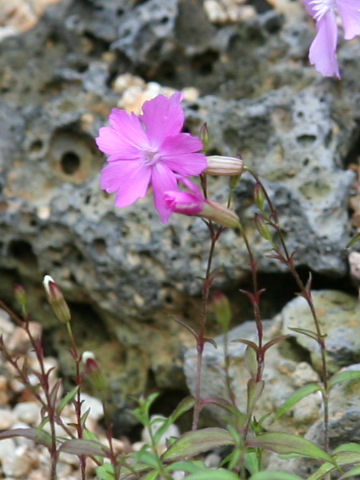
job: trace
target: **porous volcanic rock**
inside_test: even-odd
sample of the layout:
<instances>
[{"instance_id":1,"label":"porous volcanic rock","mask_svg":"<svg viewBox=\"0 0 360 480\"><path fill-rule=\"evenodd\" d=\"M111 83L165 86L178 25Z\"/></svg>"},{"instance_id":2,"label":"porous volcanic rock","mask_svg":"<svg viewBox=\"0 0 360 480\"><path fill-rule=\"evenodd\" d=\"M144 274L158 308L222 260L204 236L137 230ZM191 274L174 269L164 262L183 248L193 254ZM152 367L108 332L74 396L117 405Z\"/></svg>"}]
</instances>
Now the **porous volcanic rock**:
<instances>
[{"instance_id":1,"label":"porous volcanic rock","mask_svg":"<svg viewBox=\"0 0 360 480\"><path fill-rule=\"evenodd\" d=\"M360 98L357 88L360 61L352 42L341 46L339 56L345 79L341 82L322 78L307 64L307 48L314 30L304 11L286 14L261 1L254 2L254 14L237 23L212 24L200 1L173 0L169 1L63 0L46 11L35 28L21 35L7 37L0 43L0 184L1 188L0 297L11 303L13 283L21 283L27 288L30 312L43 323L52 348L57 350L66 372L72 371L64 345L64 328L57 324L46 303L41 284L42 276L49 272L62 287L70 304L81 348L95 351L103 360L114 387L115 403L123 409L128 394L137 394L155 386L162 389L185 390L182 362L184 349L192 344L190 336L171 319L175 316L196 322L201 284L197 277L204 272L208 247L208 235L202 220L175 216L167 226L160 223L151 196L124 210L115 209L113 199L99 190L99 174L103 161L93 139L120 98L113 87L117 75L128 72L172 88L197 87L201 98L185 104L187 116L186 128L196 135L205 120L209 126L212 153L233 154L241 151L245 161L264 178L270 194L278 208L291 250L296 249L298 264L328 275L346 278L347 262L342 252L350 233L347 204L354 175L345 168L358 149ZM248 274L248 258L236 232L229 230L222 237L214 266L222 266L216 286L228 290L234 289ZM235 191L236 208L241 214L262 273L280 272L281 266L263 254L269 249L253 227L252 182L246 174ZM220 178L209 181L211 193L220 200L225 198L226 182Z\"/></svg>"}]
</instances>

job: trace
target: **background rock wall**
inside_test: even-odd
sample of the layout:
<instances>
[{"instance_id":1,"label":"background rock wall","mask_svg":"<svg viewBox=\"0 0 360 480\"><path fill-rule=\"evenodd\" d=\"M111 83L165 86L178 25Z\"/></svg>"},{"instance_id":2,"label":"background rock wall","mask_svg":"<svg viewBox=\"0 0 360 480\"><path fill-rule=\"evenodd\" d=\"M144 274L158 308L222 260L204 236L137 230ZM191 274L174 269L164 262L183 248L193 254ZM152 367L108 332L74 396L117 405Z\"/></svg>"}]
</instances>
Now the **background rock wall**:
<instances>
[{"instance_id":1,"label":"background rock wall","mask_svg":"<svg viewBox=\"0 0 360 480\"><path fill-rule=\"evenodd\" d=\"M356 40L340 46L339 57L343 73L343 80L324 79L308 65L307 50L315 30L301 5L271 4L258 0L244 5L240 2L133 0L64 0L48 8L32 31L4 38L0 45L0 298L12 302L12 284L22 282L28 290L31 312L46 327L49 349L58 352L65 372L70 372L69 359L64 345L64 333L47 306L41 286L42 275L50 273L64 290L73 311L74 327L84 349L94 350L107 366L117 408L124 408L128 394L136 394L155 387L168 393L186 390L182 367L184 350L193 342L172 318L177 316L196 322L201 284L196 276L203 274L207 251L207 233L200 219L174 216L167 227L160 223L150 196L123 210L115 209L113 199L99 190L99 173L104 161L93 142L99 127L105 123L112 106L136 103L146 89L157 93L163 87L186 90L187 129L195 135L206 120L211 136L211 153L235 155L240 150L246 162L263 177L279 212L290 250L296 249L298 265L315 273L315 286L334 286L351 291L345 247L355 227L350 220L349 199L356 214L359 196L356 175L360 149L360 95L358 84L360 65ZM269 249L254 229L250 179L245 176L236 191L236 202L256 251L262 282L269 292L264 301L265 316L272 317L296 290L279 264L265 254ZM250 310L236 290L248 281L247 257L239 238L233 231L227 231L221 240L216 264L223 266L216 284L228 293L232 301L235 324L251 318ZM211 181L210 189L220 201L226 196L226 183L220 178ZM119 421L131 422L125 415Z\"/></svg>"}]
</instances>

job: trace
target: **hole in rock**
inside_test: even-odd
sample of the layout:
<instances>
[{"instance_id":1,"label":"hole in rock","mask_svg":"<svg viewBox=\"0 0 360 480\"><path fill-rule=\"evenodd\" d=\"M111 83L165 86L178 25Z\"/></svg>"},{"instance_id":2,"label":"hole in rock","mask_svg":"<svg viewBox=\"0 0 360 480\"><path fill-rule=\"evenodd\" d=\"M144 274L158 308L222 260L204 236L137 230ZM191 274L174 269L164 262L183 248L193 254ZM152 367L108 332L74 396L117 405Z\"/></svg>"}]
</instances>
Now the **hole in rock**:
<instances>
[{"instance_id":1,"label":"hole in rock","mask_svg":"<svg viewBox=\"0 0 360 480\"><path fill-rule=\"evenodd\" d=\"M360 130L358 133L359 135L357 139L348 153L344 160L344 164L346 167L350 165L351 164L359 165L360 163Z\"/></svg>"},{"instance_id":2,"label":"hole in rock","mask_svg":"<svg viewBox=\"0 0 360 480\"><path fill-rule=\"evenodd\" d=\"M30 152L33 153L37 153L42 150L43 144L42 140L38 139L32 142L30 146Z\"/></svg>"},{"instance_id":3,"label":"hole in rock","mask_svg":"<svg viewBox=\"0 0 360 480\"><path fill-rule=\"evenodd\" d=\"M303 135L299 135L296 139L299 144L305 147L307 146L311 146L316 140L318 138L314 135L308 134L304 134Z\"/></svg>"},{"instance_id":4,"label":"hole in rock","mask_svg":"<svg viewBox=\"0 0 360 480\"><path fill-rule=\"evenodd\" d=\"M37 260L32 248L31 244L26 241L22 240L12 240L9 245L8 250L10 255L14 257L20 263L27 267L32 268L36 267L37 263Z\"/></svg>"},{"instance_id":5,"label":"hole in rock","mask_svg":"<svg viewBox=\"0 0 360 480\"><path fill-rule=\"evenodd\" d=\"M219 53L211 50L207 50L209 51L202 53L204 54L194 56L192 60L192 67L195 72L203 76L208 75L212 73L214 64L218 59Z\"/></svg>"},{"instance_id":6,"label":"hole in rock","mask_svg":"<svg viewBox=\"0 0 360 480\"><path fill-rule=\"evenodd\" d=\"M68 175L73 175L80 167L80 158L75 152L69 151L63 154L61 158L61 167L64 173Z\"/></svg>"},{"instance_id":7,"label":"hole in rock","mask_svg":"<svg viewBox=\"0 0 360 480\"><path fill-rule=\"evenodd\" d=\"M104 254L106 251L106 243L104 239L100 238L96 238L93 242L93 244L95 251L99 254Z\"/></svg>"}]
</instances>

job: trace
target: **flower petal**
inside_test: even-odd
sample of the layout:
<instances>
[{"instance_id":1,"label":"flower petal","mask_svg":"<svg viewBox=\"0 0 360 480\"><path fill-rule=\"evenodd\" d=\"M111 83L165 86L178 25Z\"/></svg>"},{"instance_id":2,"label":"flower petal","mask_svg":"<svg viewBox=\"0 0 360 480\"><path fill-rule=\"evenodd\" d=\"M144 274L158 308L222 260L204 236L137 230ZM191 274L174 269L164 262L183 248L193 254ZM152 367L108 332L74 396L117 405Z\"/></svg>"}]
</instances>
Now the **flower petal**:
<instances>
[{"instance_id":1,"label":"flower petal","mask_svg":"<svg viewBox=\"0 0 360 480\"><path fill-rule=\"evenodd\" d=\"M172 136L168 136L164 141L160 147L158 151L163 155L171 154L172 155L177 155L185 153L200 152L203 148L203 144L200 139L187 133L179 133L178 135Z\"/></svg>"},{"instance_id":2,"label":"flower petal","mask_svg":"<svg viewBox=\"0 0 360 480\"><path fill-rule=\"evenodd\" d=\"M360 35L360 2L356 0L337 0L337 6L338 10L342 19L344 31L344 36L345 40L350 40L359 35Z\"/></svg>"},{"instance_id":3,"label":"flower petal","mask_svg":"<svg viewBox=\"0 0 360 480\"><path fill-rule=\"evenodd\" d=\"M123 141L123 142L138 148L145 149L149 147L149 142L145 131L142 124L137 116L133 113L129 113L124 110L114 108L111 113L109 117L109 121L111 126L115 129Z\"/></svg>"},{"instance_id":4,"label":"flower petal","mask_svg":"<svg viewBox=\"0 0 360 480\"><path fill-rule=\"evenodd\" d=\"M164 194L164 200L166 205L172 212L181 213L187 215L195 215L202 211L205 200L204 199L200 199L195 195L189 192L179 191L166 191Z\"/></svg>"},{"instance_id":5,"label":"flower petal","mask_svg":"<svg viewBox=\"0 0 360 480\"><path fill-rule=\"evenodd\" d=\"M184 112L180 104L183 96L179 91L169 98L162 95L159 95L153 99L144 103L142 108L144 113L140 118L144 124L150 143L151 141L152 148L159 148L167 136L173 136L178 134L182 129L184 121Z\"/></svg>"},{"instance_id":6,"label":"flower petal","mask_svg":"<svg viewBox=\"0 0 360 480\"><path fill-rule=\"evenodd\" d=\"M118 162L113 162L104 167L101 173L101 188L109 193L117 192L115 205L120 208L127 206L135 202L137 199L145 196L149 185L151 174L151 168L145 168L140 162L132 161L120 161Z\"/></svg>"},{"instance_id":7,"label":"flower petal","mask_svg":"<svg viewBox=\"0 0 360 480\"><path fill-rule=\"evenodd\" d=\"M158 162L152 169L152 178L151 178L154 196L155 206L159 213L162 222L167 223L172 211L166 204L164 197L164 193L167 191L174 191L178 190L177 185L175 174L162 163Z\"/></svg>"},{"instance_id":8,"label":"flower petal","mask_svg":"<svg viewBox=\"0 0 360 480\"><path fill-rule=\"evenodd\" d=\"M163 164L164 164L174 172L184 176L194 176L198 175L204 171L207 167L207 163L206 156L200 153L188 153L190 154L174 155L167 155L166 157L162 157Z\"/></svg>"},{"instance_id":9,"label":"flower petal","mask_svg":"<svg viewBox=\"0 0 360 480\"><path fill-rule=\"evenodd\" d=\"M337 36L337 27L335 14L331 9L316 23L317 33L310 47L309 56L310 63L314 65L316 69L324 76L333 76L340 77L336 56Z\"/></svg>"},{"instance_id":10,"label":"flower petal","mask_svg":"<svg viewBox=\"0 0 360 480\"><path fill-rule=\"evenodd\" d=\"M111 156L111 160L107 159L109 161L124 159L134 159L139 156L137 148L125 141L118 131L111 127L103 127L99 129L99 136L95 140L99 149L104 153Z\"/></svg>"}]
</instances>

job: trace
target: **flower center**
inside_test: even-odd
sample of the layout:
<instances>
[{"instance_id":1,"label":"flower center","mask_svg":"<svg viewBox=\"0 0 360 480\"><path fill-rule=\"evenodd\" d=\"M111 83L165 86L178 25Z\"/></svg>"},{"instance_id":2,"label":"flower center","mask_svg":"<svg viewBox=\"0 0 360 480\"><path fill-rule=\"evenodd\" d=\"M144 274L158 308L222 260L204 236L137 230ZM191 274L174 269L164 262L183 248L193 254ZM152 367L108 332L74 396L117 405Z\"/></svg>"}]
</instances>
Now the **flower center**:
<instances>
[{"instance_id":1,"label":"flower center","mask_svg":"<svg viewBox=\"0 0 360 480\"><path fill-rule=\"evenodd\" d=\"M315 11L314 15L314 19L317 21L321 20L322 17L331 9L336 10L336 0L312 0L309 5L312 5L314 11Z\"/></svg>"},{"instance_id":2,"label":"flower center","mask_svg":"<svg viewBox=\"0 0 360 480\"><path fill-rule=\"evenodd\" d=\"M159 157L157 154L157 152L148 151L144 151L143 154L143 158L144 166L151 166L155 164L158 161Z\"/></svg>"}]
</instances>

